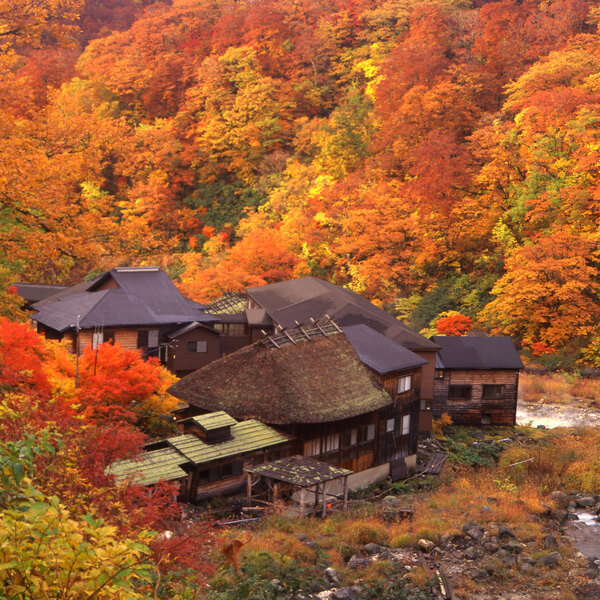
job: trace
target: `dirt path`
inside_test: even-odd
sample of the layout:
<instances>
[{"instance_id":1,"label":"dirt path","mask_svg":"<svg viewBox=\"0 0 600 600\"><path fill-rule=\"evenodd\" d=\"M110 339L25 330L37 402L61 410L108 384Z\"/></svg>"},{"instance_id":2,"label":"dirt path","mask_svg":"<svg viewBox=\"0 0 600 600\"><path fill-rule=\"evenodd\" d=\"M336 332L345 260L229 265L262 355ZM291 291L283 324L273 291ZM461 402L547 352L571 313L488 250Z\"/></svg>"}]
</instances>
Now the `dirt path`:
<instances>
[{"instance_id":1,"label":"dirt path","mask_svg":"<svg viewBox=\"0 0 600 600\"><path fill-rule=\"evenodd\" d=\"M555 405L536 403L524 403L520 401L517 407L517 424L522 425L529 425L536 427L539 425L543 425L548 428L563 427L596 427L600 428L600 411L598 410L574 406Z\"/></svg>"}]
</instances>

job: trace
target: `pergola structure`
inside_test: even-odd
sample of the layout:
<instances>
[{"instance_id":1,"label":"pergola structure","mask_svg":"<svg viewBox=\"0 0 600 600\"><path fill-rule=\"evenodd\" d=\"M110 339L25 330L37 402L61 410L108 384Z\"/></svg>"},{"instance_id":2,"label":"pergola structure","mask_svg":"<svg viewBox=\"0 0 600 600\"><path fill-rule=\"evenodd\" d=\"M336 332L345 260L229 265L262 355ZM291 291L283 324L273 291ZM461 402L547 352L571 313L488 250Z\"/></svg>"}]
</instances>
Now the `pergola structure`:
<instances>
[{"instance_id":1,"label":"pergola structure","mask_svg":"<svg viewBox=\"0 0 600 600\"><path fill-rule=\"evenodd\" d=\"M311 458L299 456L293 456L260 465L246 468L247 476L247 499L250 506L252 499L252 488L261 478L265 480L272 493L273 502L276 502L279 496L281 483L287 483L300 490L300 513L304 515L304 508L306 501L306 491L314 487L315 496L314 505L318 506L319 493L322 493L322 517L325 518L327 510L327 482L343 478L343 501L344 511L347 507L348 491L348 477L353 471L325 463ZM258 479L253 481L253 475L258 476Z\"/></svg>"}]
</instances>

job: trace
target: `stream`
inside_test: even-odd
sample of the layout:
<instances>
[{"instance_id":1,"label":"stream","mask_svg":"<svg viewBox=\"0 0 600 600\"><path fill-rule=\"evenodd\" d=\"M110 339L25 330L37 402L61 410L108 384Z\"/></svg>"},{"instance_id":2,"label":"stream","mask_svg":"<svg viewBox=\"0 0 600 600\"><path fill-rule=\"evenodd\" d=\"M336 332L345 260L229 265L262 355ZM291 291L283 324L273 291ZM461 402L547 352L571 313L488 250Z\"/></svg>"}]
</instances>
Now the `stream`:
<instances>
[{"instance_id":1,"label":"stream","mask_svg":"<svg viewBox=\"0 0 600 600\"><path fill-rule=\"evenodd\" d=\"M579 520L569 522L566 528L566 532L572 539L573 546L587 558L596 558L600 557L600 524L595 514L586 511L578 510Z\"/></svg>"},{"instance_id":2,"label":"stream","mask_svg":"<svg viewBox=\"0 0 600 600\"><path fill-rule=\"evenodd\" d=\"M543 426L547 428L566 427L600 427L600 410L593 409L575 406L546 404L538 403L524 403L520 400L517 406L517 425Z\"/></svg>"}]
</instances>

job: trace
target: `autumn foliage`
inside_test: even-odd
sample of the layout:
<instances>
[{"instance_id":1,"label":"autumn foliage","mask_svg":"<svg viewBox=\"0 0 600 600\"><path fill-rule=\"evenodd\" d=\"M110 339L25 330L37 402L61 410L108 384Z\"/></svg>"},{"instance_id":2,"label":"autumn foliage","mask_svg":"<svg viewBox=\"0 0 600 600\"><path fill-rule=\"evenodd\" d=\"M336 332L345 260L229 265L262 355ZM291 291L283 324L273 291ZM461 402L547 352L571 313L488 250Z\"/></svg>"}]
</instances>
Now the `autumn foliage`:
<instances>
[{"instance_id":1,"label":"autumn foliage","mask_svg":"<svg viewBox=\"0 0 600 600\"><path fill-rule=\"evenodd\" d=\"M457 311L490 332L510 335L525 345L542 344L598 362L597 240L598 204L598 120L600 112L598 6L583 0L506 0L468 4L454 0L332 2L269 0L254 2L134 2L115 0L99 4L65 0L20 11L18 0L5 0L0 25L22 27L17 35L3 36L0 88L0 193L3 199L0 239L5 252L0 271L42 282L76 282L86 273L129 262L162 264L180 280L182 291L203 302L228 291L311 273L347 286L381 305L414 305L410 320L420 330L445 311ZM0 291L0 309L11 299Z\"/></svg>"}]
</instances>

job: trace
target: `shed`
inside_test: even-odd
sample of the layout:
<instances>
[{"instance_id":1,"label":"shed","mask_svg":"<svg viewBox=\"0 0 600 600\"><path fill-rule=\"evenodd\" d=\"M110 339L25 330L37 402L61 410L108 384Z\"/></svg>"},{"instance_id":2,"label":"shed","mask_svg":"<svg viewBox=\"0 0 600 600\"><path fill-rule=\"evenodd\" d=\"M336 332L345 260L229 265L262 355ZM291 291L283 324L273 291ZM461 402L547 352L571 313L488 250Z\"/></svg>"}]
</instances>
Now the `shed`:
<instances>
[{"instance_id":1,"label":"shed","mask_svg":"<svg viewBox=\"0 0 600 600\"><path fill-rule=\"evenodd\" d=\"M318 503L319 489L321 485L322 505L322 517L326 517L327 503L327 497L326 484L331 481L344 478L343 491L344 509L347 509L348 477L352 471L325 463L308 457L292 456L254 467L246 468L246 471L249 475L247 481L247 501L251 505L252 498L252 488L254 484L251 475L255 475L268 481L273 495L273 501L277 501L280 483L286 483L301 490L301 514L303 514L307 489L315 488L315 507Z\"/></svg>"}]
</instances>

